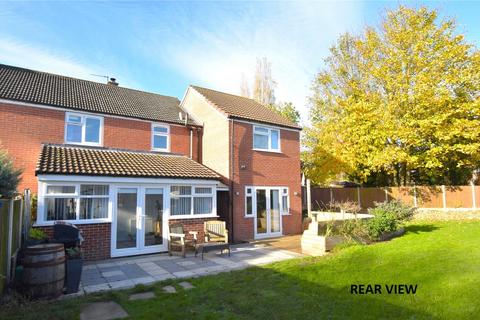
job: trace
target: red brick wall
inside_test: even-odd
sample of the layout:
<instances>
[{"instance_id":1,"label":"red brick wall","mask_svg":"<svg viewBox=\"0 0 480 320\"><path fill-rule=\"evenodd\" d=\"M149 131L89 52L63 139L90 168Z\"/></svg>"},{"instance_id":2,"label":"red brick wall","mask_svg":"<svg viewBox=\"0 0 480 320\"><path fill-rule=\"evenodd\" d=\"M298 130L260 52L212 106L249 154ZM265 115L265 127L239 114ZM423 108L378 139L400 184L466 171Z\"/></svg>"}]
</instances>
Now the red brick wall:
<instances>
[{"instance_id":1,"label":"red brick wall","mask_svg":"<svg viewBox=\"0 0 480 320\"><path fill-rule=\"evenodd\" d=\"M19 188L20 193L24 188L30 188L35 194L37 190L37 180L35 176L35 170L41 144L45 142L59 144L64 143L64 123L65 111L5 104L0 104L0 147L6 149L13 158L15 166L24 170ZM104 116L104 146L107 147L147 151L151 149L151 126L150 122L117 118ZM171 125L171 152L183 154L189 157L190 149L190 130L186 127ZM193 159L198 160L198 131L194 128L193 151Z\"/></svg>"},{"instance_id":2,"label":"red brick wall","mask_svg":"<svg viewBox=\"0 0 480 320\"><path fill-rule=\"evenodd\" d=\"M281 142L281 153L257 151L252 150L253 142L253 125L241 122L234 122L233 126L234 138L234 153L233 174L234 188L233 192L234 212L234 241L248 240L254 238L254 218L244 218L245 206L245 186L249 185L258 186L289 186L290 210L290 215L282 217L283 234L296 234L302 232L302 222L300 156L299 131L281 130L280 134ZM240 169L243 164L246 169Z\"/></svg>"},{"instance_id":3,"label":"red brick wall","mask_svg":"<svg viewBox=\"0 0 480 320\"><path fill-rule=\"evenodd\" d=\"M101 260L110 258L111 238L111 223L98 223L96 224L80 224L76 225L81 231L84 238L84 242L82 244L82 251L86 260ZM53 238L53 226L49 226L45 227L38 227L48 234L49 238Z\"/></svg>"}]
</instances>

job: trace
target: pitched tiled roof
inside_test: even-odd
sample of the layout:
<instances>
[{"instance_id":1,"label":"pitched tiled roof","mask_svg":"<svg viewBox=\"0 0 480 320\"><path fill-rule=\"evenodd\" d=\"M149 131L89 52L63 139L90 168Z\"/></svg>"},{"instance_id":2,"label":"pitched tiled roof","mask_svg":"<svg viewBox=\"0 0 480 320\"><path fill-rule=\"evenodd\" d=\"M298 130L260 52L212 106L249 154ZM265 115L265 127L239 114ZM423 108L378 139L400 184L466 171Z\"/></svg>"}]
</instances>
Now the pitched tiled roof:
<instances>
[{"instance_id":1,"label":"pitched tiled roof","mask_svg":"<svg viewBox=\"0 0 480 320\"><path fill-rule=\"evenodd\" d=\"M36 174L84 175L101 176L161 178L204 179L218 179L219 175L212 170L184 156L158 153L100 148L65 145L44 144L37 165Z\"/></svg>"},{"instance_id":2,"label":"pitched tiled roof","mask_svg":"<svg viewBox=\"0 0 480 320\"><path fill-rule=\"evenodd\" d=\"M176 97L172 97L130 89L118 86L104 84L42 72L0 64L0 98L24 102L72 109L82 111L130 117L148 120L175 123L185 123L179 119L180 103ZM191 119L190 124L196 124Z\"/></svg>"},{"instance_id":3,"label":"pitched tiled roof","mask_svg":"<svg viewBox=\"0 0 480 320\"><path fill-rule=\"evenodd\" d=\"M250 120L271 124L298 129L300 129L300 127L286 118L278 114L267 107L259 103L252 99L213 90L196 86L190 86L206 98L212 104L230 117L235 118Z\"/></svg>"}]
</instances>

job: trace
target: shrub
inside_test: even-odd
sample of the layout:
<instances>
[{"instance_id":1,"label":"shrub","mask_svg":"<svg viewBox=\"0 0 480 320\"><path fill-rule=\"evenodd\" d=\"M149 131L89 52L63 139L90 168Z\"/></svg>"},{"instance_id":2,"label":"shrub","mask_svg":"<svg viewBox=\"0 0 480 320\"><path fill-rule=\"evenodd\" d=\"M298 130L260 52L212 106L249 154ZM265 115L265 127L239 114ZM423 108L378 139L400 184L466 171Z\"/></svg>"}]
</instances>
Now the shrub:
<instances>
[{"instance_id":1,"label":"shrub","mask_svg":"<svg viewBox=\"0 0 480 320\"><path fill-rule=\"evenodd\" d=\"M47 234L43 231L39 229L37 229L31 228L29 231L29 238L32 239L38 240L42 240L47 238Z\"/></svg>"},{"instance_id":2,"label":"shrub","mask_svg":"<svg viewBox=\"0 0 480 320\"><path fill-rule=\"evenodd\" d=\"M396 231L401 223L408 220L413 216L415 209L396 200L389 202L375 203L376 207L368 211L371 214L375 216L371 219L370 218L366 224L367 231L370 238L375 240L379 239L382 234Z\"/></svg>"},{"instance_id":3,"label":"shrub","mask_svg":"<svg viewBox=\"0 0 480 320\"><path fill-rule=\"evenodd\" d=\"M371 239L378 240L382 234L389 232L397 231L398 225L397 220L393 214L382 210L378 210L373 213L375 216L374 218L367 220L366 227L368 235Z\"/></svg>"},{"instance_id":4,"label":"shrub","mask_svg":"<svg viewBox=\"0 0 480 320\"><path fill-rule=\"evenodd\" d=\"M409 206L397 200L393 200L389 202L379 202L381 203L376 202L375 205L376 207L370 212L376 212L380 210L386 212L393 214L398 222L403 222L411 219L415 212L415 208ZM371 213L374 214L376 213Z\"/></svg>"},{"instance_id":5,"label":"shrub","mask_svg":"<svg viewBox=\"0 0 480 320\"><path fill-rule=\"evenodd\" d=\"M0 149L0 197L10 197L14 195L17 190L18 185L21 179L22 170L14 168L13 162L6 152Z\"/></svg>"}]
</instances>

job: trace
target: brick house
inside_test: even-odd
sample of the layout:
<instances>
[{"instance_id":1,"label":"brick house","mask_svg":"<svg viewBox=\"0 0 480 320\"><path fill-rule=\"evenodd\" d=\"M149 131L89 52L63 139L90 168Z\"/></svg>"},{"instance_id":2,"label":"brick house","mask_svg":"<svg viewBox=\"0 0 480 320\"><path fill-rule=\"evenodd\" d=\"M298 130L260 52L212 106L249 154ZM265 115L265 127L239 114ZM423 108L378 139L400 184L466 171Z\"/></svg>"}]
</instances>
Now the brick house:
<instances>
[{"instance_id":1,"label":"brick house","mask_svg":"<svg viewBox=\"0 0 480 320\"><path fill-rule=\"evenodd\" d=\"M28 188L38 196L37 219L34 225L51 233L53 222L61 219L76 224L85 236L84 249L87 259L97 259L167 251L168 224L182 223L186 231L197 230L201 241L204 221L219 219L226 220L234 242L301 232L301 220L299 127L250 99L193 86L189 87L181 103L177 98L120 87L114 80L103 84L0 64L0 147L8 151L17 167L25 169L19 191Z\"/></svg>"}]
</instances>

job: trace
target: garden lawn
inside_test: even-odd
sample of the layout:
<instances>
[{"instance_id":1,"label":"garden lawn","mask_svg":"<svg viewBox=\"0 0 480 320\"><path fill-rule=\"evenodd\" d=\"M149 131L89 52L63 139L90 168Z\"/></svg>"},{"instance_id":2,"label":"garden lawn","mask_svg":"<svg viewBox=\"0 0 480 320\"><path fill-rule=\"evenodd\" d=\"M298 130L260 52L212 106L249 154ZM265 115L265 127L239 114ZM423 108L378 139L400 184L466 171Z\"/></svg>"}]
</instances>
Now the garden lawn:
<instances>
[{"instance_id":1,"label":"garden lawn","mask_svg":"<svg viewBox=\"0 0 480 320\"><path fill-rule=\"evenodd\" d=\"M137 287L131 290L110 292L74 299L45 303L32 303L20 306L1 306L0 319L78 319L81 306L88 302L115 300L135 319L317 319L325 318L334 319L350 318L361 319L421 319L425 318L458 319L477 319L480 315L480 222L423 222L409 225L404 236L391 241L367 246L350 246L325 257L297 259L249 269L189 280L196 288L189 291L182 290L177 284L180 280L163 282L150 287ZM418 285L416 295L390 295L386 293L385 284L407 284ZM350 284L382 284L382 294L351 295ZM128 296L131 292L153 290L157 293L155 299L140 301L128 301ZM162 287L168 283L175 284L179 293L173 294L162 293Z\"/></svg>"}]
</instances>

